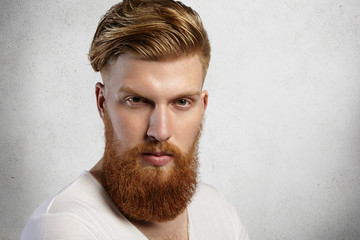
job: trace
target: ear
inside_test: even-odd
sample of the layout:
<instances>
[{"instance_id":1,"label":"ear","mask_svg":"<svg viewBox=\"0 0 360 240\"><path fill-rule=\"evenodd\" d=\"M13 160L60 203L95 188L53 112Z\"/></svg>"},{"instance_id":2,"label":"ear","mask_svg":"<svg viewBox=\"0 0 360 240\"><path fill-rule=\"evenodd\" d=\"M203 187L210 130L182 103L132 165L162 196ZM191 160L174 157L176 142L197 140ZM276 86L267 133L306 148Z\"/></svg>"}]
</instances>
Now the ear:
<instances>
[{"instance_id":1,"label":"ear","mask_svg":"<svg viewBox=\"0 0 360 240\"><path fill-rule=\"evenodd\" d=\"M203 116L204 115L208 104L208 94L207 90L203 90L201 94L201 99L203 107L202 112Z\"/></svg>"},{"instance_id":2,"label":"ear","mask_svg":"<svg viewBox=\"0 0 360 240\"><path fill-rule=\"evenodd\" d=\"M103 84L99 82L95 84L95 92L97 104L97 106L99 113L100 116L103 120L105 108L105 88Z\"/></svg>"}]
</instances>

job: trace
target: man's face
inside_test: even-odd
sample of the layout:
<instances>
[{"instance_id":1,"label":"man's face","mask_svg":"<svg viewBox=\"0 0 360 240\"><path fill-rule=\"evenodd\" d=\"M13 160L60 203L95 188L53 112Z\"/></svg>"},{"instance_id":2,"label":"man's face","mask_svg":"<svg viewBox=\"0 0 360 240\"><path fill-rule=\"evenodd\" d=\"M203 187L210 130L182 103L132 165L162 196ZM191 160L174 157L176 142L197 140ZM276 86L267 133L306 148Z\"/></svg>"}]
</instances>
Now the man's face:
<instances>
[{"instance_id":1,"label":"man's face","mask_svg":"<svg viewBox=\"0 0 360 240\"><path fill-rule=\"evenodd\" d=\"M168 61L145 61L133 58L127 55L121 55L115 60L101 73L105 83L105 87L101 89L99 95L103 94L104 102L98 104L100 113L103 118L103 106L105 106L113 127L115 137L122 151L128 150L140 143L151 141L167 142L175 145L183 152L189 151L195 139L202 121L207 104L208 92L202 90L203 77L202 68L198 55L190 56ZM139 159L145 164L168 167L174 164L170 156L159 153L150 153Z\"/></svg>"},{"instance_id":2,"label":"man's face","mask_svg":"<svg viewBox=\"0 0 360 240\"><path fill-rule=\"evenodd\" d=\"M147 221L165 221L173 219L185 209L195 191L197 167L197 142L200 132L200 126L207 103L207 91L201 91L202 85L202 78L201 65L197 56L182 58L177 60L161 62L142 61L126 56L121 56L109 66L103 74L105 88L98 84L96 92L100 113L104 120L106 143L103 165L106 182L105 187L113 200L121 212L132 219Z\"/></svg>"}]
</instances>

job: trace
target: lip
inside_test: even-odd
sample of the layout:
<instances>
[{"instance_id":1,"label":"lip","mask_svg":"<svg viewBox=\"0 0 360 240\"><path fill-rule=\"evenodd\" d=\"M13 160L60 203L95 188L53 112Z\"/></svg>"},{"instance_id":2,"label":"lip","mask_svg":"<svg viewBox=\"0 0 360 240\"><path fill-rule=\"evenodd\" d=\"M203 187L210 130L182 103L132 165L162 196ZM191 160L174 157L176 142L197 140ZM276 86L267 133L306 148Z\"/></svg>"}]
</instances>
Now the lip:
<instances>
[{"instance_id":1,"label":"lip","mask_svg":"<svg viewBox=\"0 0 360 240\"><path fill-rule=\"evenodd\" d=\"M142 153L142 160L148 164L154 166L164 166L171 162L173 158L173 155L169 153L157 152L149 153L145 152L147 153Z\"/></svg>"}]
</instances>

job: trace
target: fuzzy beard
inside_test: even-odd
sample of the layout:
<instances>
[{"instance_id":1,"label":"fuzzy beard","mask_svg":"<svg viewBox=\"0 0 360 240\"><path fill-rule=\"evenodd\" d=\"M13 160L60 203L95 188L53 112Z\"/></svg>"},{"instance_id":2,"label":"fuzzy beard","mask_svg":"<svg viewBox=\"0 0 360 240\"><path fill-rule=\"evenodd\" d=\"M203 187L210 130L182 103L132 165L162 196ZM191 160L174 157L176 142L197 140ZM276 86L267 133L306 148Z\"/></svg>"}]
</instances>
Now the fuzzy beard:
<instances>
[{"instance_id":1,"label":"fuzzy beard","mask_svg":"<svg viewBox=\"0 0 360 240\"><path fill-rule=\"evenodd\" d=\"M105 126L105 136L106 142L103 160L103 166L106 182L106 189L115 204L122 214L131 220L135 220L149 222L155 221L160 222L172 220L184 211L190 202L192 197L195 192L197 184L198 160L198 141L200 137L201 125L189 153L183 153L179 148L172 144L165 142L151 141L140 144L126 151L120 151L121 148L114 137L114 133L111 121L107 113L105 112L104 122ZM144 164L141 159L142 152L156 152L154 151L172 153L174 164L171 166L152 166Z\"/></svg>"}]
</instances>

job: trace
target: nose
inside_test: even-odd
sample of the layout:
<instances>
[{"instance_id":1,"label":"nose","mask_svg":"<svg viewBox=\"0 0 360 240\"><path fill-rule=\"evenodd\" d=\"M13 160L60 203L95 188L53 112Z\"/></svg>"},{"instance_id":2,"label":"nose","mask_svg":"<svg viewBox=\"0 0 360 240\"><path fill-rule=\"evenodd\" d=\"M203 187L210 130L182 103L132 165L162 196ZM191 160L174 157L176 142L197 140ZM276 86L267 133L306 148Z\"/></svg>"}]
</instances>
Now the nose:
<instances>
[{"instance_id":1,"label":"nose","mask_svg":"<svg viewBox=\"0 0 360 240\"><path fill-rule=\"evenodd\" d=\"M168 110L166 106L159 106L159 105L154 108L152 112L149 120L149 124L147 132L147 136L152 140L156 140L160 142L163 142L168 140L171 136L170 121L169 114Z\"/></svg>"}]
</instances>

